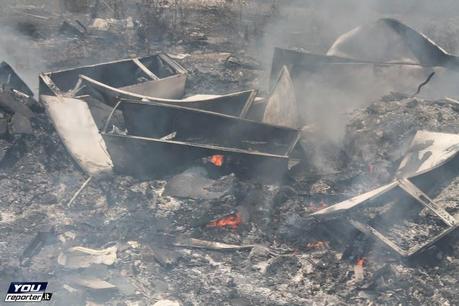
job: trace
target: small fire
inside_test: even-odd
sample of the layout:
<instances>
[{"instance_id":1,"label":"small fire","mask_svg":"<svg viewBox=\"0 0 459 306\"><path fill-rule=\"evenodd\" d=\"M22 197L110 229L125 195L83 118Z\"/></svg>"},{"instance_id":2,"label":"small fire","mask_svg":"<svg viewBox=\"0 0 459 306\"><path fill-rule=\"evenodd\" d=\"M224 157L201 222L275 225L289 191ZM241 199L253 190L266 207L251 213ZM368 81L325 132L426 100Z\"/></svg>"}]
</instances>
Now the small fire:
<instances>
[{"instance_id":1,"label":"small fire","mask_svg":"<svg viewBox=\"0 0 459 306\"><path fill-rule=\"evenodd\" d=\"M364 266L366 263L366 259L362 257L360 258L358 258L354 267L354 281L355 281L359 282L364 280L365 276Z\"/></svg>"},{"instance_id":2,"label":"small fire","mask_svg":"<svg viewBox=\"0 0 459 306\"><path fill-rule=\"evenodd\" d=\"M237 213L234 213L214 221L210 222L207 226L208 227L219 228L229 227L233 229L234 230L238 228L238 227L242 222L241 214L239 212L235 212Z\"/></svg>"},{"instance_id":3,"label":"small fire","mask_svg":"<svg viewBox=\"0 0 459 306\"><path fill-rule=\"evenodd\" d=\"M356 262L356 266L363 267L364 267L365 263L366 263L366 259L362 257L363 258L358 258Z\"/></svg>"},{"instance_id":4,"label":"small fire","mask_svg":"<svg viewBox=\"0 0 459 306\"><path fill-rule=\"evenodd\" d=\"M224 156L222 155L214 155L210 157L210 162L215 165L215 166L220 167L223 165L224 161Z\"/></svg>"}]
</instances>

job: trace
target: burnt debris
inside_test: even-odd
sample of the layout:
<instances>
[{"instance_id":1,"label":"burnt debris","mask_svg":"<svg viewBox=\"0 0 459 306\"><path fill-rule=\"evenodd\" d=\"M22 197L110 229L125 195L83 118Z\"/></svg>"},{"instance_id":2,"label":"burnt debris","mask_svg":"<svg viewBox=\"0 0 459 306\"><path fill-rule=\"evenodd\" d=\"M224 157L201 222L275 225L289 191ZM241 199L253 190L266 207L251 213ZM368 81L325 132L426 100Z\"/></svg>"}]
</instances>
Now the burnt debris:
<instances>
[{"instance_id":1,"label":"burnt debris","mask_svg":"<svg viewBox=\"0 0 459 306\"><path fill-rule=\"evenodd\" d=\"M132 6L129 1L61 1L58 11L17 7L21 23L28 19L33 38L31 46L45 54L47 71L34 74L39 79L38 98L18 74L29 63L9 60L0 64L0 251L0 282L39 278L52 284L54 302L87 305L261 305L356 304L454 304L457 299L459 197L459 116L456 57L419 32L397 20L386 17L343 34L321 51L275 48L270 67L261 53L256 56L245 42L279 12L278 2L249 3L232 1L186 2L143 1ZM213 25L228 22L227 27L204 26L207 17ZM255 12L243 14L255 4Z\"/></svg>"}]
</instances>

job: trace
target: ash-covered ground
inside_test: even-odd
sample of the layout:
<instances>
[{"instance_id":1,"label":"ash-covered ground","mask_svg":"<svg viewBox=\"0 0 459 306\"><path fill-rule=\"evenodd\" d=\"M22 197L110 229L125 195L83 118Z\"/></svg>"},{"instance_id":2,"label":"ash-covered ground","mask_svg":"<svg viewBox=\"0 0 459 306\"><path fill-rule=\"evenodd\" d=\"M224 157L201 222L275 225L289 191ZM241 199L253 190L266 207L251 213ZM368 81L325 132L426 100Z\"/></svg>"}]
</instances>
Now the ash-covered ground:
<instances>
[{"instance_id":1,"label":"ash-covered ground","mask_svg":"<svg viewBox=\"0 0 459 306\"><path fill-rule=\"evenodd\" d=\"M324 226L309 223L307 216L312 212L388 182L392 177L415 132L422 129L452 133L459 133L459 106L445 101L440 92L437 100L410 98L403 94L388 93L386 97L376 97L365 106L350 114L342 146L327 157L335 170L328 174L315 165L292 172L290 179L279 184L265 185L256 180L242 181L231 175L215 177L207 165L198 165L179 177L145 181L130 177L117 176L111 179L90 182L73 203L67 204L88 177L74 164L46 115L36 106L30 135L7 135L0 140L0 286L5 293L11 281L48 281L53 298L48 305L153 305L156 301L167 300L174 305L426 305L454 305L458 303L459 248L457 232L452 233L418 258L408 261L403 260L378 243L338 222ZM37 79L38 72L163 51L170 54L189 71L188 93L224 93L252 88L265 92L269 71L268 49L280 42L321 52L343 29L335 29L345 19L340 17L331 27L320 7L310 6L294 14L294 6L275 7L270 4L257 11L256 4L242 14L234 7L186 7L181 11L164 10L165 17L179 15L177 23L155 18L150 25L134 6L128 7L124 17L132 16L141 26L130 27L116 23L108 30L92 30L91 34L77 34L61 29L62 22L79 20L85 25L92 23L89 14L67 12L62 16L35 2L31 4L2 4L3 56L27 81ZM95 263L88 266L62 262L62 257L78 246L94 249L116 248L116 257L113 261ZM441 20L431 34L440 33L435 38L449 42L450 51L455 51L456 45L445 34L444 28L456 34L454 19L435 17L423 23L420 16L407 17L409 9L394 13L428 26ZM247 246L244 250L220 251L182 247L191 238ZM455 179L442 186L443 191L436 200L444 207L457 205L459 180ZM216 228L208 226L213 221L234 211L240 212L242 222L238 227ZM315 21L305 20L307 27L286 23L285 13L298 20L311 15ZM192 186L189 198L167 196L183 186ZM290 30L287 35L269 34L277 26ZM98 13L105 18L113 13L103 9ZM167 27L165 31L155 30L155 25ZM234 55L234 61L227 61L228 55Z\"/></svg>"}]
</instances>

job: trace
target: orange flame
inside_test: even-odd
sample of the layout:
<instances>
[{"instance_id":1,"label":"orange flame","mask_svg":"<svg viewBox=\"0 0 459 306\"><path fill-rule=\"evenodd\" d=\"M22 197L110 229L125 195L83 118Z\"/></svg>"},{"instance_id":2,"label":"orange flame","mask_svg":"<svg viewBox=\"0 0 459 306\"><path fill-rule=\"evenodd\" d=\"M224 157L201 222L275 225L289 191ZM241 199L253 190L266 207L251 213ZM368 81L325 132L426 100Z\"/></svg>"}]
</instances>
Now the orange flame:
<instances>
[{"instance_id":1,"label":"orange flame","mask_svg":"<svg viewBox=\"0 0 459 306\"><path fill-rule=\"evenodd\" d=\"M224 161L224 156L222 155L214 155L210 158L210 162L215 165L215 166L220 167L223 165Z\"/></svg>"},{"instance_id":2,"label":"orange flame","mask_svg":"<svg viewBox=\"0 0 459 306\"><path fill-rule=\"evenodd\" d=\"M214 221L210 222L207 226L207 227L220 228L229 227L235 230L242 222L241 214L239 212L235 212L237 213L234 213Z\"/></svg>"},{"instance_id":3,"label":"orange flame","mask_svg":"<svg viewBox=\"0 0 459 306\"><path fill-rule=\"evenodd\" d=\"M365 264L366 263L366 259L364 258L358 258L356 262L356 266L358 266L363 267Z\"/></svg>"}]
</instances>

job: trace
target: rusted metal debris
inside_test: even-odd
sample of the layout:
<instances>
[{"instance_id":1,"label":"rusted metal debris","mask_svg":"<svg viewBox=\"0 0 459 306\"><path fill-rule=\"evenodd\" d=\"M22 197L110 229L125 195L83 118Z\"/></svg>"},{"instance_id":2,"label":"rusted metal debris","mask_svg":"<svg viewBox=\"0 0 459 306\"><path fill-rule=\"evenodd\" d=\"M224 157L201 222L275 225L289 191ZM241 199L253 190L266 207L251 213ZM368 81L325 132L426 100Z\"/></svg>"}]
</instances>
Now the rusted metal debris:
<instances>
[{"instance_id":1,"label":"rusted metal debris","mask_svg":"<svg viewBox=\"0 0 459 306\"><path fill-rule=\"evenodd\" d=\"M346 217L351 224L359 230L379 240L402 256L406 257L414 255L424 250L443 237L457 228L459 223L459 214L453 216L432 200L427 194L432 192L432 186L440 180L444 180L449 176L457 176L457 168L459 148L459 135L419 131L415 136L407 153L401 163L393 182L366 193L313 213L312 217L323 218ZM414 203L423 207L431 213L427 214L422 210L419 216L426 219L429 215L435 217L441 224L441 230L408 247L400 245L394 239L383 234L380 230L376 228L383 219L377 217L369 219L365 223L358 218L362 210L375 205L380 207L391 204L399 208L410 210L409 203Z\"/></svg>"},{"instance_id":2,"label":"rusted metal debris","mask_svg":"<svg viewBox=\"0 0 459 306\"><path fill-rule=\"evenodd\" d=\"M111 123L111 118L108 119L106 129L102 132L108 151L111 156L117 172L131 175L150 176L170 172L172 164L175 170L188 166L197 160L216 155L223 155L225 159L225 168L230 169L236 173L244 176L258 174L263 174L270 177L283 174L287 170L288 160L299 139L299 130L246 120L237 117L200 110L157 103L127 100L121 100L115 109L122 110L125 123L128 133L124 135L109 132L108 128ZM164 135L169 135L176 132L174 139L164 139Z\"/></svg>"}]
</instances>

